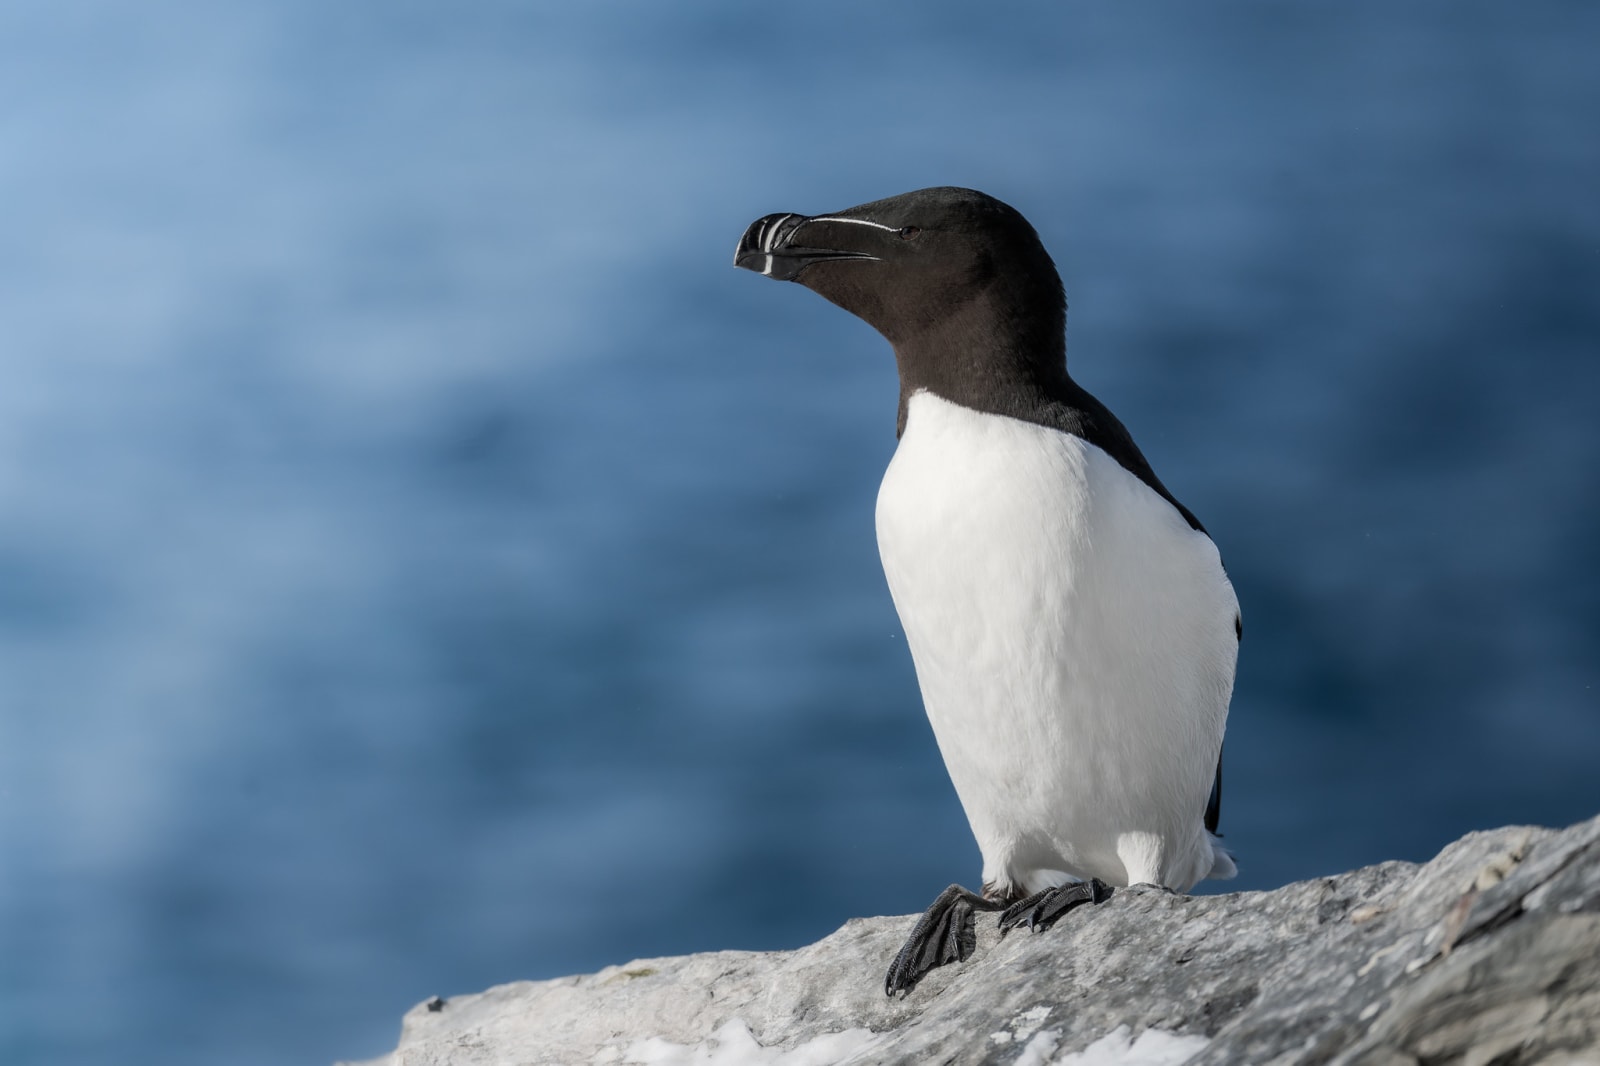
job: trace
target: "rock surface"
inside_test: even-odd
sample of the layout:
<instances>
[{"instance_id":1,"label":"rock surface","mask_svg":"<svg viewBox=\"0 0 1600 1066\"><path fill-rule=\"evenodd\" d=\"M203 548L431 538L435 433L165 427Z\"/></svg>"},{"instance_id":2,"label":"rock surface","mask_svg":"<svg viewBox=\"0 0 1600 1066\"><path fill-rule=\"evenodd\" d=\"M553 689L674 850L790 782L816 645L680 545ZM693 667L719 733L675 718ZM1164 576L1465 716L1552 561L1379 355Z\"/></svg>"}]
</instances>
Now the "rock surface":
<instances>
[{"instance_id":1,"label":"rock surface","mask_svg":"<svg viewBox=\"0 0 1600 1066\"><path fill-rule=\"evenodd\" d=\"M372 1066L632 1063L912 1064L1295 1063L1454 1064L1490 1066L1531 1063L1600 1064L1600 821L1599 817L1564 830L1509 828L1468 835L1423 866L1393 862L1267 892L1191 897L1127 888L1099 907L1075 910L1048 932L997 937L992 916L979 915L979 949L970 961L933 972L907 997L890 1000L881 991L884 970L914 918L856 919L815 945L787 953L722 952L632 962L590 975L513 984L416 1007L406 1015L398 1049Z\"/></svg>"}]
</instances>

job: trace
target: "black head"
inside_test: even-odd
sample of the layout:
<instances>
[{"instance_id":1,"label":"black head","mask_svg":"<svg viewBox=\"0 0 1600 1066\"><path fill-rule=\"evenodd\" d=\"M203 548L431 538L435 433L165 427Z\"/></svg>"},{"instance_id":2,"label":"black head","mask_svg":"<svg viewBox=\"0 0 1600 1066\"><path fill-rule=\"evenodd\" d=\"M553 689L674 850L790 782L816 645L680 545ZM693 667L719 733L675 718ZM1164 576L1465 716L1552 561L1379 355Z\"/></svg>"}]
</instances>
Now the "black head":
<instances>
[{"instance_id":1,"label":"black head","mask_svg":"<svg viewBox=\"0 0 1600 1066\"><path fill-rule=\"evenodd\" d=\"M982 192L938 186L822 215L774 214L754 222L739 241L735 264L777 279L797 281L866 321L892 342L900 370L902 399L923 388L977 408L1009 412L1019 402L1037 402L1066 380L1064 361L1065 300L1056 268L1031 225L1014 209Z\"/></svg>"}]
</instances>

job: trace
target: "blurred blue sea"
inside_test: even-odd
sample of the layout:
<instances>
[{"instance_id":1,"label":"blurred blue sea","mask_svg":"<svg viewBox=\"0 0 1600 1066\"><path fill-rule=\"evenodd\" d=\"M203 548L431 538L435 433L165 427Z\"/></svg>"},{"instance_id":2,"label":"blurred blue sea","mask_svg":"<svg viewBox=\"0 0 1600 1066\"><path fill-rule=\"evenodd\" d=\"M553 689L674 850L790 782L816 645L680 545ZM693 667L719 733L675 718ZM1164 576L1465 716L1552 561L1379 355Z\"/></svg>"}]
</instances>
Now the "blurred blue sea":
<instances>
[{"instance_id":1,"label":"blurred blue sea","mask_svg":"<svg viewBox=\"0 0 1600 1066\"><path fill-rule=\"evenodd\" d=\"M8 1064L322 1062L383 1052L417 1000L667 953L798 946L859 915L918 911L947 882L976 880L979 859L936 752L875 556L872 498L894 444L895 379L888 347L864 325L805 291L734 271L730 254L745 224L768 211L820 212L931 184L974 185L1022 209L1054 252L1070 293L1070 366L1129 425L1160 474L1219 542L1244 606L1245 640L1229 732L1223 826L1248 890L1391 858L1424 859L1464 831L1514 822L1568 824L1600 809L1600 63L1600 7L1574 2L1008 4L520 4L20 1L0 17L0 1060Z\"/></svg>"}]
</instances>

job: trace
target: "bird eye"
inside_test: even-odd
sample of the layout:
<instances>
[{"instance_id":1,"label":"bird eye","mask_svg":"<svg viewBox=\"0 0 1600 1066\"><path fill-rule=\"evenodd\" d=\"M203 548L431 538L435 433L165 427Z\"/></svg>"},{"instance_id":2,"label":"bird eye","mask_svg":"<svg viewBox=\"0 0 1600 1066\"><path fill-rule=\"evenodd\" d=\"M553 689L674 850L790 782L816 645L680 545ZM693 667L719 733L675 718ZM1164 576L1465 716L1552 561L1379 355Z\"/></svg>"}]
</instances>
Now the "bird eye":
<instances>
[{"instance_id":1,"label":"bird eye","mask_svg":"<svg viewBox=\"0 0 1600 1066\"><path fill-rule=\"evenodd\" d=\"M921 231L919 227L913 226L904 226L898 232L898 236L903 240L914 240L919 236Z\"/></svg>"}]
</instances>

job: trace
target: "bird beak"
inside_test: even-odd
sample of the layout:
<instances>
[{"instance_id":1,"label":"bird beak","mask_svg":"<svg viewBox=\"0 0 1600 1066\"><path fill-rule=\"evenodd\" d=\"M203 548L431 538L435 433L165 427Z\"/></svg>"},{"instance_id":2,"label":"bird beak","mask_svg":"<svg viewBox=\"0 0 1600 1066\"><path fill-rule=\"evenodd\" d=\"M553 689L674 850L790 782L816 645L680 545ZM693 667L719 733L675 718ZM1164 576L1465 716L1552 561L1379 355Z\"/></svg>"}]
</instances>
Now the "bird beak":
<instances>
[{"instance_id":1,"label":"bird beak","mask_svg":"<svg viewBox=\"0 0 1600 1066\"><path fill-rule=\"evenodd\" d=\"M817 262L847 260L877 261L878 257L861 252L807 246L789 243L799 230L812 219L789 212L766 215L749 226L736 249L735 265L778 280L794 280L805 267Z\"/></svg>"}]
</instances>

